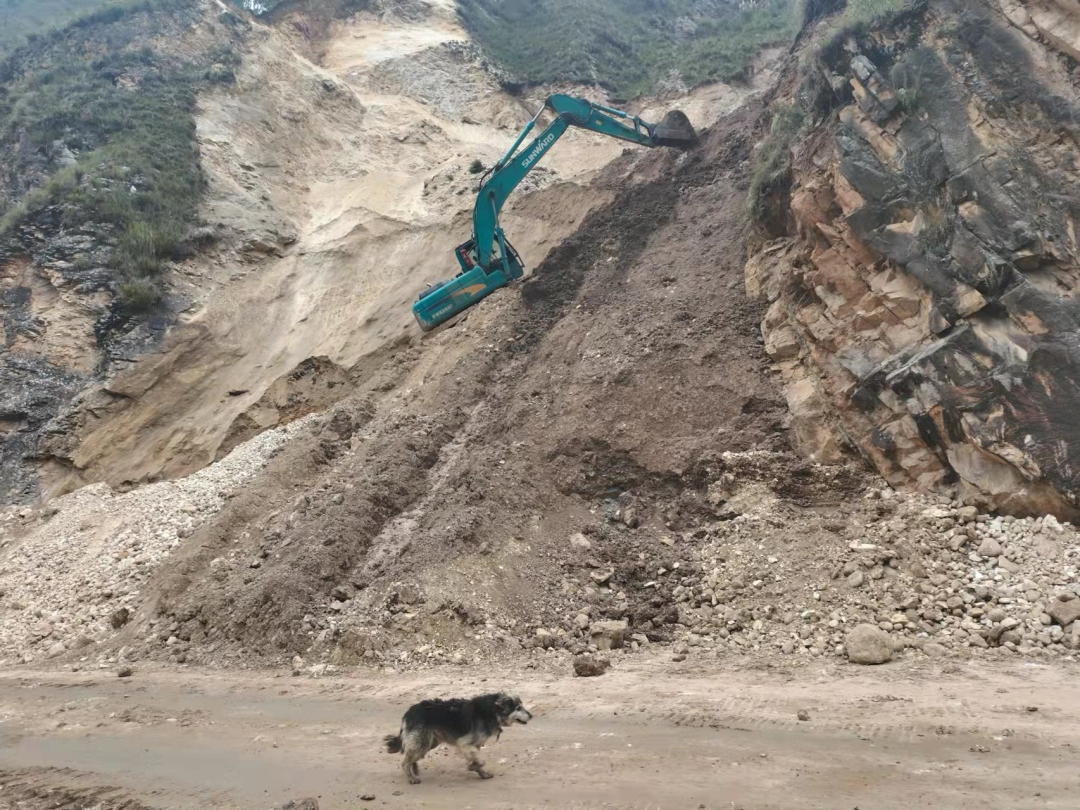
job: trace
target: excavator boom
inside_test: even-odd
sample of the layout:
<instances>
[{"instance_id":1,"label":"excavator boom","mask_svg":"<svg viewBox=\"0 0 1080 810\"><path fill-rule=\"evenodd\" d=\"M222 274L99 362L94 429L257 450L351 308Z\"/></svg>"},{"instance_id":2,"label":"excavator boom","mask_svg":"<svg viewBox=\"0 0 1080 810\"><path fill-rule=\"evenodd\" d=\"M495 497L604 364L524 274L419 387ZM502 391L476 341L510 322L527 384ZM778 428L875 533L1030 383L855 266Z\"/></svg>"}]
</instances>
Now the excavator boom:
<instances>
[{"instance_id":1,"label":"excavator boom","mask_svg":"<svg viewBox=\"0 0 1080 810\"><path fill-rule=\"evenodd\" d=\"M472 306L496 290L522 277L525 272L518 255L499 226L499 216L506 199L569 127L575 126L648 147L667 146L686 148L696 143L697 135L685 114L673 110L658 125L649 124L630 114L602 105L560 94L549 97L541 110L525 127L509 150L482 180L474 209L472 238L454 251L461 269L455 278L432 285L423 292L413 306L414 317L425 332L431 330ZM522 149L522 144L535 128L540 115L548 108L555 113L555 119L532 141Z\"/></svg>"}]
</instances>

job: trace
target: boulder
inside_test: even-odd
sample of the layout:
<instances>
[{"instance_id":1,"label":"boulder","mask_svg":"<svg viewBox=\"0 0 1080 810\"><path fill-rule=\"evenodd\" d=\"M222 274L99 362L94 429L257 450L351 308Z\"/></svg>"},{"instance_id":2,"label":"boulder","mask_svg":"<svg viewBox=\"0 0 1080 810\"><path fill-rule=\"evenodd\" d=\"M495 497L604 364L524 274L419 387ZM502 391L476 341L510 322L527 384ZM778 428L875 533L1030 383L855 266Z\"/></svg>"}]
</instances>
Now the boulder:
<instances>
[{"instance_id":1,"label":"boulder","mask_svg":"<svg viewBox=\"0 0 1080 810\"><path fill-rule=\"evenodd\" d=\"M569 542L572 548L582 550L590 550L592 546L591 542L581 533L575 533L570 538Z\"/></svg>"},{"instance_id":2,"label":"boulder","mask_svg":"<svg viewBox=\"0 0 1080 810\"><path fill-rule=\"evenodd\" d=\"M888 633L871 624L860 624L848 633L845 639L844 647L849 661L853 663L874 665L890 662L893 652Z\"/></svg>"},{"instance_id":3,"label":"boulder","mask_svg":"<svg viewBox=\"0 0 1080 810\"><path fill-rule=\"evenodd\" d=\"M1080 599L1073 599L1069 601L1064 601L1056 600L1047 608L1047 612L1055 623L1064 628L1070 626L1078 619L1080 619Z\"/></svg>"},{"instance_id":4,"label":"boulder","mask_svg":"<svg viewBox=\"0 0 1080 810\"><path fill-rule=\"evenodd\" d=\"M583 655L575 657L573 664L575 675L579 677L595 677L604 674L610 666L610 661L603 657L587 655Z\"/></svg>"},{"instance_id":5,"label":"boulder","mask_svg":"<svg viewBox=\"0 0 1080 810\"><path fill-rule=\"evenodd\" d=\"M628 623L624 620L594 621L589 630L592 643L600 650L608 650L622 648L629 630Z\"/></svg>"}]
</instances>

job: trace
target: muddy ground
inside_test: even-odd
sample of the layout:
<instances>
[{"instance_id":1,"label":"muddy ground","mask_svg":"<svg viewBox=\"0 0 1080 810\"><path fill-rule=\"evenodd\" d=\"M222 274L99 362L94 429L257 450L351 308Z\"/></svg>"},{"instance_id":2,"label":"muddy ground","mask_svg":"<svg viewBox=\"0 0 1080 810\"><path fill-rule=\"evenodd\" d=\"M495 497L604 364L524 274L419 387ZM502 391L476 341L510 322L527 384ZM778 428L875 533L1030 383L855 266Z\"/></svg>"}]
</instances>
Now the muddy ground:
<instances>
[{"instance_id":1,"label":"muddy ground","mask_svg":"<svg viewBox=\"0 0 1080 810\"><path fill-rule=\"evenodd\" d=\"M123 681L113 673L7 673L0 677L0 807L170 807L267 808L310 795L323 808L619 808L633 810L648 808L889 810L893 808L1071 808L1077 806L1080 693L1073 671L1034 665L988 667L928 663L867 669L830 665L780 674L766 669L701 668L657 657L630 662L600 678L578 679L554 672L460 669L454 675L363 673L333 679L143 669ZM381 736L396 730L402 710L419 697L475 693L499 688L515 690L536 715L530 726L513 728L485 752L494 780L480 781L444 750L423 762L421 786L407 785L396 758L380 751Z\"/></svg>"}]
</instances>

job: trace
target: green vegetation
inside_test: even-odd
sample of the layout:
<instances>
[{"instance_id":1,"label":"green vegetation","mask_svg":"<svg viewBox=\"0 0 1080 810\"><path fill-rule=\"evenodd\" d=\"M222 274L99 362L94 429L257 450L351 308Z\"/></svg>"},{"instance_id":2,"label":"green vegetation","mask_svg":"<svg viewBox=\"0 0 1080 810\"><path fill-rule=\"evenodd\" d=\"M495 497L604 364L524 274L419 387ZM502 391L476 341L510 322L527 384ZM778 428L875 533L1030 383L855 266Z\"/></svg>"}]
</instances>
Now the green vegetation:
<instances>
[{"instance_id":1,"label":"green vegetation","mask_svg":"<svg viewBox=\"0 0 1080 810\"><path fill-rule=\"evenodd\" d=\"M803 14L800 5L792 0L761 0L757 5L740 9L735 3L721 4L711 0L459 0L459 13L465 26L490 54L523 81L534 84L568 81L601 85L627 98L647 94L674 74L690 86L712 80L731 80L744 75L754 55L764 46L791 41Z\"/></svg>"},{"instance_id":2,"label":"green vegetation","mask_svg":"<svg viewBox=\"0 0 1080 810\"><path fill-rule=\"evenodd\" d=\"M919 107L921 92L921 82L919 72L906 60L902 60L893 65L890 71L890 79L896 89L897 96L903 109L910 114Z\"/></svg>"},{"instance_id":3,"label":"green vegetation","mask_svg":"<svg viewBox=\"0 0 1080 810\"><path fill-rule=\"evenodd\" d=\"M909 7L909 0L849 0L840 21L844 26L871 25L879 23L904 10Z\"/></svg>"},{"instance_id":4,"label":"green vegetation","mask_svg":"<svg viewBox=\"0 0 1080 810\"><path fill-rule=\"evenodd\" d=\"M171 258L185 228L193 222L204 185L198 154L193 113L197 89L210 82L231 82L238 57L222 45L194 61L178 59L135 44L140 27L132 27L122 48L94 58L94 43L105 39L112 45L125 35L114 27L127 15L148 14L153 6L160 6L161 26L170 25L169 15L191 5L190 0L160 1L111 6L41 39L41 49L19 69L12 63L5 68L9 79L0 90L0 162L8 162L18 175L33 176L40 171L40 155L49 155L50 177L0 218L0 237L46 206L58 206L64 228L91 227L93 231L111 233L115 246L111 257L122 300L133 309L147 309L160 299L159 281L164 262Z\"/></svg>"},{"instance_id":5,"label":"green vegetation","mask_svg":"<svg viewBox=\"0 0 1080 810\"><path fill-rule=\"evenodd\" d=\"M769 198L774 192L782 190L790 182L791 164L791 144L804 127L805 113L796 105L781 105L775 108L770 133L759 149L752 172L749 195L751 216L759 223L766 222L770 213Z\"/></svg>"},{"instance_id":6,"label":"green vegetation","mask_svg":"<svg viewBox=\"0 0 1080 810\"><path fill-rule=\"evenodd\" d=\"M0 20L4 21L0 29L0 57L6 52L25 43L27 38L37 36L59 26L63 25L84 14L98 9L106 4L110 0L0 0Z\"/></svg>"}]
</instances>

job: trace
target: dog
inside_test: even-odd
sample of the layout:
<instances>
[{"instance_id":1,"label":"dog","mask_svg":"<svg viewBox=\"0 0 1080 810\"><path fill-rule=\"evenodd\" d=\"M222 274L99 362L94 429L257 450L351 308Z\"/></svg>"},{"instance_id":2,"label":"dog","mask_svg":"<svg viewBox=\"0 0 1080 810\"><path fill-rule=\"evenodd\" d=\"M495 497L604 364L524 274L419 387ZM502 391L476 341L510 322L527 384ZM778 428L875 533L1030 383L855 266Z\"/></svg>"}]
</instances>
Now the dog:
<instances>
[{"instance_id":1,"label":"dog","mask_svg":"<svg viewBox=\"0 0 1080 810\"><path fill-rule=\"evenodd\" d=\"M468 762L468 770L475 772L482 779L489 779L493 775L485 770L480 759L480 749L492 738L498 739L503 729L517 723L525 725L533 716L524 708L520 699L505 693L493 693L475 697L471 699L425 700L410 707L403 717L399 735L388 735L385 739L387 752L391 754L404 753L403 770L411 784L420 784L418 763L427 753L443 743L457 748Z\"/></svg>"}]
</instances>

